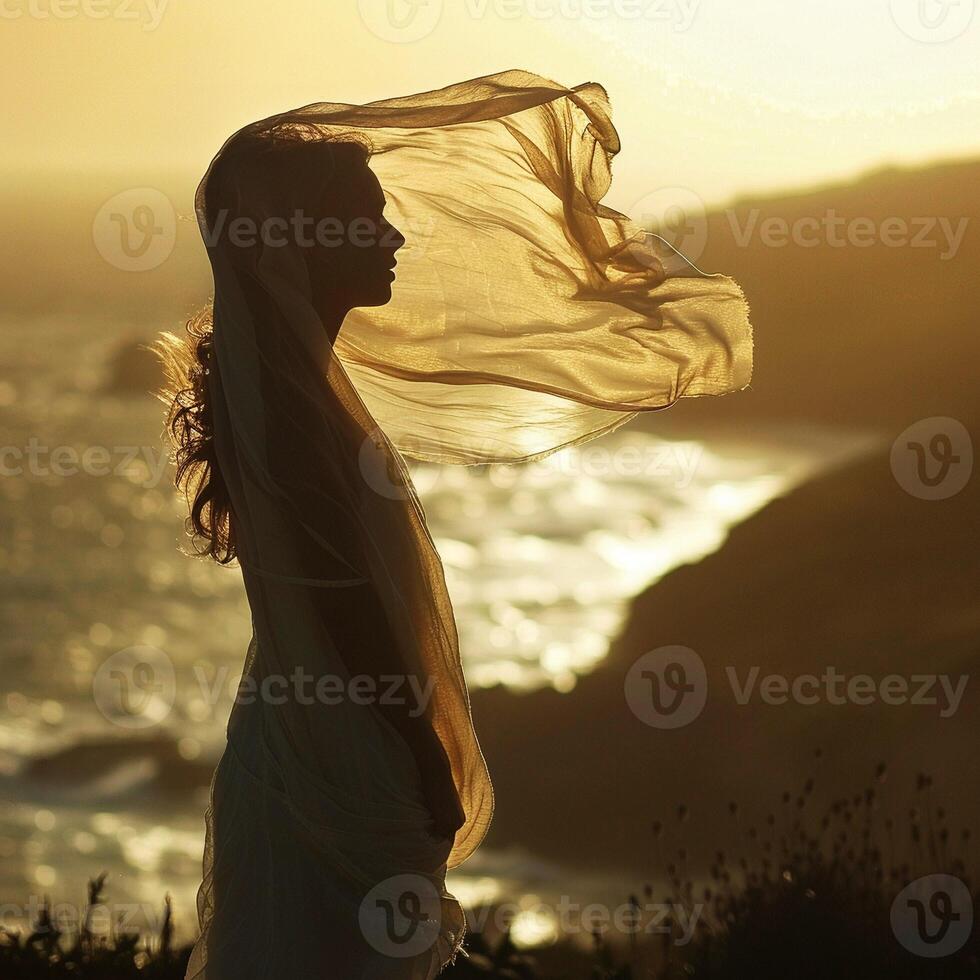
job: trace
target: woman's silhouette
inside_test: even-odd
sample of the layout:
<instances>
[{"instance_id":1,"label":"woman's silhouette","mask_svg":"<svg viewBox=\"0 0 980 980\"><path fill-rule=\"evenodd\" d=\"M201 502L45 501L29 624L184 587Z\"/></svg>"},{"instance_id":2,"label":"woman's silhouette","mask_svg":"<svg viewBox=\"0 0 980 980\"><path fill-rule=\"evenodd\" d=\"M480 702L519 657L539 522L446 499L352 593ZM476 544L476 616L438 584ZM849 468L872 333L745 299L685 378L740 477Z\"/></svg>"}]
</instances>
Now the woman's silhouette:
<instances>
[{"instance_id":1,"label":"woman's silhouette","mask_svg":"<svg viewBox=\"0 0 980 980\"><path fill-rule=\"evenodd\" d=\"M214 306L189 323L190 341L164 341L178 476L203 553L221 562L239 560L252 615L253 637L212 791L199 915L202 929L187 975L215 980L279 977L429 979L456 954L466 921L445 885L445 873L475 851L489 826L494 797L473 727L443 570L401 454L461 463L525 460L607 431L642 410L664 407L682 395L724 392L748 382L751 343L742 295L730 279L704 276L600 203L618 142L599 86L570 89L523 72L508 72L430 93L361 107L317 104L248 126L226 142L201 184L196 204L214 275ZM407 271L392 295L393 269L400 258ZM388 216L421 232L403 237Z\"/></svg>"}]
</instances>

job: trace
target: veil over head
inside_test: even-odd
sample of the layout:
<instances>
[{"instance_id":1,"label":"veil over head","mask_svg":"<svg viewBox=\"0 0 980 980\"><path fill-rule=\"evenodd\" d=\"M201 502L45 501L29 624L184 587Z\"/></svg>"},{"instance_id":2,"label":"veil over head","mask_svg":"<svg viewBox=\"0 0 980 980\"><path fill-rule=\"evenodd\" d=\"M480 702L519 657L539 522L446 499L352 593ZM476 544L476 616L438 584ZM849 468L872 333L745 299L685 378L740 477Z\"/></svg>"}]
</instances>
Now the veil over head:
<instances>
[{"instance_id":1,"label":"veil over head","mask_svg":"<svg viewBox=\"0 0 980 980\"><path fill-rule=\"evenodd\" d=\"M223 146L198 189L197 210L214 272L212 398L218 463L228 485L255 633L244 672L254 686L301 670L318 677L376 676L393 662L430 685L424 717L446 755L464 818L451 840L436 836L418 787L424 765L380 714L346 698L329 708L294 697L236 702L212 794L200 911L202 933L187 976L223 980L232 947L247 948L257 976L303 976L305 931L284 921L287 906L308 917L310 908L344 904L364 941L333 964L337 975L430 978L456 952L464 932L463 912L445 889L445 872L470 856L485 835L494 805L489 776L475 735L443 570L402 456L464 464L528 460L607 432L641 412L665 408L681 397L725 393L747 386L751 373L751 334L742 292L729 278L705 275L602 202L619 145L605 91L593 82L570 88L526 72L509 71L431 92L358 106L319 102L244 127ZM390 303L351 311L333 344L312 303L316 273L299 250L262 235L248 243L230 241L228 223L240 218L261 226L306 206L300 190L317 181L329 191L332 173L366 158L387 197L387 216L406 238ZM427 945L394 962L372 940L362 901L378 885L407 875L424 882L434 895ZM317 595L341 596L365 586L378 598L396 650L353 649L315 610ZM273 950L266 934L272 921L290 938ZM253 853L259 826L264 846Z\"/></svg>"}]
</instances>

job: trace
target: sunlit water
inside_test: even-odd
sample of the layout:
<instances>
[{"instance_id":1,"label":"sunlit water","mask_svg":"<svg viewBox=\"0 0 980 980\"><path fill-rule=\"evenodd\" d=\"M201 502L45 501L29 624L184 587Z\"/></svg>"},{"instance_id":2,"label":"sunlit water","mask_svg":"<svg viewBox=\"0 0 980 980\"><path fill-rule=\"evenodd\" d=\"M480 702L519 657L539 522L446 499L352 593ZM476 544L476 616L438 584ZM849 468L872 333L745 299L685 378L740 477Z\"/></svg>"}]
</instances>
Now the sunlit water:
<instances>
[{"instance_id":1,"label":"sunlit water","mask_svg":"<svg viewBox=\"0 0 980 980\"><path fill-rule=\"evenodd\" d=\"M217 758L250 626L239 575L179 554L181 513L161 464L160 407L148 398L103 394L106 356L120 341L120 331L91 323L6 324L0 354L8 369L0 383L2 428L0 553L3 675L0 706L0 899L29 909L32 895L80 903L87 878L107 868L111 900L148 904L133 913L144 923L154 921L165 891L176 896L180 931L191 933L202 846L203 796L190 788ZM632 596L679 565L699 560L722 545L730 529L780 494L857 449L854 440L754 433L751 440L665 441L628 426L596 442L524 467L455 468L421 465L412 467L434 537L444 560L470 685L553 686L566 692L602 659ZM528 942L546 940L549 926L534 910L533 893L556 891L560 872L525 855L480 853L451 884L465 904L517 895L528 907L516 933ZM108 658L132 646L150 647L172 667L176 696L149 708L137 727L109 717L93 693L94 678ZM126 740L121 748L54 756L67 747L110 738Z\"/></svg>"}]
</instances>

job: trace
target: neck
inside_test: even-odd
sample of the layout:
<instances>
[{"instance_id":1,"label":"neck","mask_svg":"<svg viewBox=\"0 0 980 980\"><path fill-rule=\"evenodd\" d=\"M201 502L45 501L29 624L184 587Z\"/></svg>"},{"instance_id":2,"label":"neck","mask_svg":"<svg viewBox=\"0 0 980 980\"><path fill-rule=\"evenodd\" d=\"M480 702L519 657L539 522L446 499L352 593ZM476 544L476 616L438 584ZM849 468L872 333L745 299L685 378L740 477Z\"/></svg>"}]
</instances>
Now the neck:
<instances>
[{"instance_id":1,"label":"neck","mask_svg":"<svg viewBox=\"0 0 980 980\"><path fill-rule=\"evenodd\" d=\"M323 285L315 281L312 285L312 305L319 315L331 343L335 341L345 318L351 308L338 293L335 288L330 288L335 284Z\"/></svg>"}]
</instances>

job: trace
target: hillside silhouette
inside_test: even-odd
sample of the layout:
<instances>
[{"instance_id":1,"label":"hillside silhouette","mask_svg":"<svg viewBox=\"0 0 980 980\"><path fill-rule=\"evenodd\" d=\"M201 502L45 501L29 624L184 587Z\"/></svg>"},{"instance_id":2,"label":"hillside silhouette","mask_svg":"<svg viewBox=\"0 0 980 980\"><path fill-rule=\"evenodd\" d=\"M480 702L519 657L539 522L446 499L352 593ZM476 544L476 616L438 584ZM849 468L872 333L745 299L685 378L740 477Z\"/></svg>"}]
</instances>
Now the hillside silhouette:
<instances>
[{"instance_id":1,"label":"hillside silhouette","mask_svg":"<svg viewBox=\"0 0 980 980\"><path fill-rule=\"evenodd\" d=\"M977 410L976 384L963 365L980 361L976 277L980 262L980 161L941 164L920 170L882 170L854 182L781 197L742 200L729 209L709 215L707 244L699 265L708 272L723 271L740 282L751 304L756 344L756 363L751 390L720 399L687 399L670 411L670 422L744 424L752 422L799 421L902 429L917 418L941 415L970 418ZM792 225L802 219L827 220L831 211L848 222L867 218L879 242L869 247L831 245L768 247L761 242L760 225L768 218L781 218ZM919 219L966 222L963 238L953 257L943 260L946 237L937 226L930 235L940 246L890 247L879 240L886 222L896 219L908 225L912 241L923 233ZM750 227L754 229L748 246L738 244ZM816 234L803 226L802 237L811 241Z\"/></svg>"},{"instance_id":2,"label":"hillside silhouette","mask_svg":"<svg viewBox=\"0 0 980 980\"><path fill-rule=\"evenodd\" d=\"M712 214L701 268L728 272L741 283L752 305L757 360L752 389L722 398L684 400L670 411L637 420L647 431L691 435L722 429L750 438L757 427L778 424L854 429L878 435L881 451L794 491L734 530L723 549L694 566L680 568L638 596L607 660L568 695L545 691L519 698L499 690L473 692L474 713L499 794L492 843L517 842L554 857L580 852L579 842L588 838L591 858L632 866L638 842L649 843L651 821L667 817L681 802L691 809L687 838L707 858L735 832L723 819L729 799L767 800L780 791L795 793L813 771L814 752L821 749L828 779L815 790L822 802L884 761L904 786L920 772L932 772L965 827L976 819L972 748L980 734L975 690L968 685L957 714L945 719L926 706L736 705L725 669L796 676L832 667L851 675L974 675L980 665L979 569L974 555L980 535L980 479L948 501L924 501L908 495L891 476L888 449L900 432L919 419L946 415L960 420L978 441L976 382L965 365L980 363L975 276L980 263L980 163L971 162L911 171L882 171L855 183L776 199L740 202L730 214ZM740 248L731 227L745 230L751 211L792 221L834 212L849 220L941 216L969 221L956 257L943 261L936 248L763 246L757 237ZM704 713L686 729L660 732L641 723L626 706L623 681L634 660L647 651L673 643L693 648L705 661L710 691Z\"/></svg>"}]
</instances>

